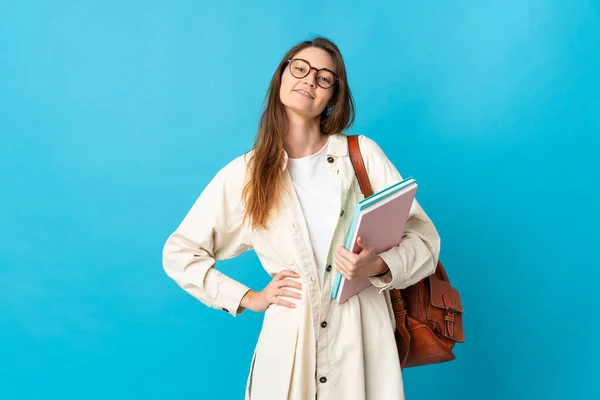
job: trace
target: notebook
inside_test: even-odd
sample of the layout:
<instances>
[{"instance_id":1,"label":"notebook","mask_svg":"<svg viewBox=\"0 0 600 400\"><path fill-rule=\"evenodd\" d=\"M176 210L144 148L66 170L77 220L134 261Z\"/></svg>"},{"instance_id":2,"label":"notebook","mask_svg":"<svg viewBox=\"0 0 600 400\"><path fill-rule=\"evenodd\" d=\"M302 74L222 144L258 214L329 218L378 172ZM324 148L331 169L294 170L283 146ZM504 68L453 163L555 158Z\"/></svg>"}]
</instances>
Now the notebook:
<instances>
[{"instance_id":1,"label":"notebook","mask_svg":"<svg viewBox=\"0 0 600 400\"><path fill-rule=\"evenodd\" d=\"M398 245L404 233L404 230L417 189L416 181L412 178L408 178L372 195L358 203L348 235L345 248L355 253L359 253L361 249L356 243L356 238L361 235L364 240L372 245L375 253L380 253ZM332 290L332 298L336 299L337 303L342 303L358 293L372 286L369 277L346 280L338 271Z\"/></svg>"}]
</instances>

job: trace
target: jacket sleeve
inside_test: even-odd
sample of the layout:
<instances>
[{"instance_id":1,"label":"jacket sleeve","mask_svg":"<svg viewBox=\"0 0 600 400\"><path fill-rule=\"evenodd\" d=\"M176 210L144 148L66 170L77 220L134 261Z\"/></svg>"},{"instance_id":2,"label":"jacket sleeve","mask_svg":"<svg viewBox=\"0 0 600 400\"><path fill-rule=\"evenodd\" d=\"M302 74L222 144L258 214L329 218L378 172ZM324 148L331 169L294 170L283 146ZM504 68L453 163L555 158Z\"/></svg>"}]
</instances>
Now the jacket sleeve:
<instances>
[{"instance_id":1,"label":"jacket sleeve","mask_svg":"<svg viewBox=\"0 0 600 400\"><path fill-rule=\"evenodd\" d=\"M250 288L230 278L214 268L216 261L231 258L252 249L250 230L242 224L243 208L240 201L243 179L231 173L234 162L219 171L202 192L178 227L168 238L163 249L163 266L166 273L183 289L209 307L224 311L236 316L244 311L240 304L242 298Z\"/></svg>"},{"instance_id":2,"label":"jacket sleeve","mask_svg":"<svg viewBox=\"0 0 600 400\"><path fill-rule=\"evenodd\" d=\"M403 236L399 245L379 254L389 267L391 271L382 277L370 277L371 283L380 289L380 294L383 290L392 289L402 289L416 283L435 272L440 252L440 237L434 225L415 198L411 208ZM403 178L375 141L361 135L359 139L361 149L373 191L376 192L402 180Z\"/></svg>"}]
</instances>

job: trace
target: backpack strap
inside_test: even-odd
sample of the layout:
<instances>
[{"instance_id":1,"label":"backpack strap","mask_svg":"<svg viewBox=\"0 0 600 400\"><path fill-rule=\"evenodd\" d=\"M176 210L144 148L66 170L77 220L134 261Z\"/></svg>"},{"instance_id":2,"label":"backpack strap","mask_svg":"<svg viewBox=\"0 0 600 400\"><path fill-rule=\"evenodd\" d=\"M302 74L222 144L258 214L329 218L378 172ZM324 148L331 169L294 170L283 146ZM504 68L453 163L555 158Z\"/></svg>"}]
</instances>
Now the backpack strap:
<instances>
[{"instance_id":1,"label":"backpack strap","mask_svg":"<svg viewBox=\"0 0 600 400\"><path fill-rule=\"evenodd\" d=\"M373 193L368 176L368 175L359 146L358 135L347 135L348 144L349 148L349 152L350 158L354 168L361 190L366 198L372 195Z\"/></svg>"}]
</instances>

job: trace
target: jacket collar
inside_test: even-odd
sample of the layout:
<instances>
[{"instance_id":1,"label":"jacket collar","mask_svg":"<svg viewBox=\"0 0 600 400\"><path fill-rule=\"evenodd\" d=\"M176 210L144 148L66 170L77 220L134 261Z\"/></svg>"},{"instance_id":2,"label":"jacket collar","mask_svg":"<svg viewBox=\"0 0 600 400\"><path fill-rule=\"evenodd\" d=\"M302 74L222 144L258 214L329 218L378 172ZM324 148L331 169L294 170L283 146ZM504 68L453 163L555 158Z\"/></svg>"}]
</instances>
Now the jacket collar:
<instances>
[{"instance_id":1,"label":"jacket collar","mask_svg":"<svg viewBox=\"0 0 600 400\"><path fill-rule=\"evenodd\" d=\"M341 133L331 134L327 150L328 156L341 157L348 155L348 144L347 139L345 134Z\"/></svg>"}]
</instances>

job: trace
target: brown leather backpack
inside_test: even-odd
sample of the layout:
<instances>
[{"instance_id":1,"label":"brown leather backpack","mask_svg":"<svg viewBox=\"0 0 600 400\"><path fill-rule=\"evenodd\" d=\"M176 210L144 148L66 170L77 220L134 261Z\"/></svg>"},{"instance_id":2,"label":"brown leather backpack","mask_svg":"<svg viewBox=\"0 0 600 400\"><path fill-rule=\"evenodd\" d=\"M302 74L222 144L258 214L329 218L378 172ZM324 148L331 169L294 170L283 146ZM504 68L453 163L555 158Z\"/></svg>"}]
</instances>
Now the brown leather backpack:
<instances>
[{"instance_id":1,"label":"brown leather backpack","mask_svg":"<svg viewBox=\"0 0 600 400\"><path fill-rule=\"evenodd\" d=\"M441 262L437 263L436 272L411 286L400 290L396 289L389 290L396 320L396 328L395 335L401 366L403 368L446 362L456 358L452 351L457 342L464 343L464 338L462 318L463 310L459 292L450 285L449 279ZM352 163L362 191L365 198L373 194L366 169L360 151L357 135L348 135L349 150Z\"/></svg>"}]
</instances>

